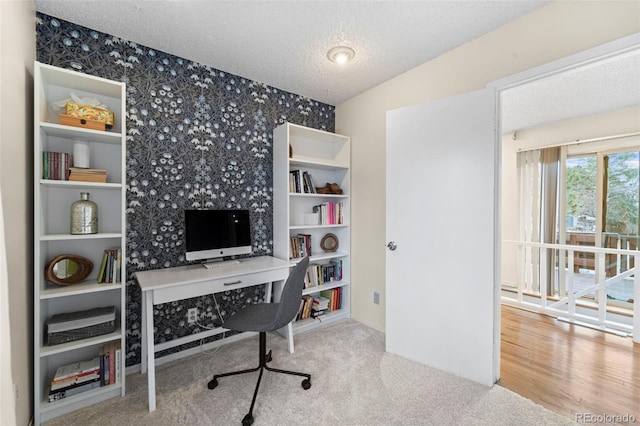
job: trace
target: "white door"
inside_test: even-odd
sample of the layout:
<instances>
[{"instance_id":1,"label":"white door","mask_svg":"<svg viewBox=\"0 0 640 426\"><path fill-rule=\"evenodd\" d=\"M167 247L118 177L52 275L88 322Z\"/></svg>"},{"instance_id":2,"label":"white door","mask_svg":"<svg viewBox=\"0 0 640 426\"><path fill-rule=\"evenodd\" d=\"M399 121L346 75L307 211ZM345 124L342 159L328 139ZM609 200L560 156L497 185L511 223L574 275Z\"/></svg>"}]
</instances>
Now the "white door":
<instances>
[{"instance_id":1,"label":"white door","mask_svg":"<svg viewBox=\"0 0 640 426\"><path fill-rule=\"evenodd\" d=\"M386 231L388 245L386 259L386 351L491 386L499 377L499 312L498 281L496 264L498 175L497 171L499 154L496 136L496 97L492 88L387 112Z\"/></svg>"}]
</instances>

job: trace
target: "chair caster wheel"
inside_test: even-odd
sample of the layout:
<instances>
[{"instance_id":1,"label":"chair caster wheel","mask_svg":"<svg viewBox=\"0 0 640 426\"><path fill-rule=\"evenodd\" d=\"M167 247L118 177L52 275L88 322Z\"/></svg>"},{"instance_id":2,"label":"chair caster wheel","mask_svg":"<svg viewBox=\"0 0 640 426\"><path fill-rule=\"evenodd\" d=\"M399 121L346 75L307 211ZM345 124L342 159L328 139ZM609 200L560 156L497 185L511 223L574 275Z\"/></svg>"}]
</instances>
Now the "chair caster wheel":
<instances>
[{"instance_id":1,"label":"chair caster wheel","mask_svg":"<svg viewBox=\"0 0 640 426\"><path fill-rule=\"evenodd\" d=\"M265 362L268 363L272 361L272 352L271 349L265 357Z\"/></svg>"},{"instance_id":2,"label":"chair caster wheel","mask_svg":"<svg viewBox=\"0 0 640 426\"><path fill-rule=\"evenodd\" d=\"M253 416L249 413L243 418L242 423L242 425L245 426L249 426L253 424L254 420Z\"/></svg>"},{"instance_id":3,"label":"chair caster wheel","mask_svg":"<svg viewBox=\"0 0 640 426\"><path fill-rule=\"evenodd\" d=\"M214 389L218 386L218 382L216 378L214 377L208 384L208 389L210 389L210 390Z\"/></svg>"},{"instance_id":4,"label":"chair caster wheel","mask_svg":"<svg viewBox=\"0 0 640 426\"><path fill-rule=\"evenodd\" d=\"M301 384L304 390L308 390L311 386L311 382L310 379L304 379Z\"/></svg>"}]
</instances>

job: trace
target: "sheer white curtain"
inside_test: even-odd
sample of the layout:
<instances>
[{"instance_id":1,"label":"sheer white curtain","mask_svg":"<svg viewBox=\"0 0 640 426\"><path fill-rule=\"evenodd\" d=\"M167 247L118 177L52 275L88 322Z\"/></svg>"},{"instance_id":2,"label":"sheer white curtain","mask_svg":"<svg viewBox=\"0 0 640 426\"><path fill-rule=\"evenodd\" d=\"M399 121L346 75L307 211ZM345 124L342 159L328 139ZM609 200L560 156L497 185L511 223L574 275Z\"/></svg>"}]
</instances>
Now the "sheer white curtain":
<instances>
[{"instance_id":1,"label":"sheer white curtain","mask_svg":"<svg viewBox=\"0 0 640 426\"><path fill-rule=\"evenodd\" d=\"M555 147L521 152L517 156L520 193L520 240L526 242L535 242L556 243L557 212L560 148ZM544 283L553 284L555 273L555 250L542 251L533 247L525 247L520 257L521 261L521 276L525 283L524 290L530 292L537 293L541 291L540 260L541 252L545 255L547 268Z\"/></svg>"},{"instance_id":2,"label":"sheer white curtain","mask_svg":"<svg viewBox=\"0 0 640 426\"><path fill-rule=\"evenodd\" d=\"M527 242L540 242L540 224L541 212L540 208L541 192L541 150L532 150L517 153L517 161L520 202L519 217L520 241ZM525 246L520 254L519 267L519 276L524 282L524 291L539 293L539 268L540 262L538 249Z\"/></svg>"}]
</instances>

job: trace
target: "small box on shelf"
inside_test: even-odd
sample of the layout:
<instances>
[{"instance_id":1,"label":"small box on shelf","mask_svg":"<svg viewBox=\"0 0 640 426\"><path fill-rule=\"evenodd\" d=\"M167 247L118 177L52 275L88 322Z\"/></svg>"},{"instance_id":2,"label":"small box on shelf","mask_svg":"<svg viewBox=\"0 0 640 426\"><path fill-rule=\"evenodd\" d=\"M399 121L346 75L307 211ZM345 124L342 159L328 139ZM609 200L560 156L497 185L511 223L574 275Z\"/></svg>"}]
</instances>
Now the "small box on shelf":
<instances>
[{"instance_id":1,"label":"small box on shelf","mask_svg":"<svg viewBox=\"0 0 640 426\"><path fill-rule=\"evenodd\" d=\"M71 117L78 118L96 122L103 122L107 128L111 128L114 124L114 113L107 109L96 106L86 105L76 102L68 101L65 108L67 117Z\"/></svg>"},{"instance_id":2,"label":"small box on shelf","mask_svg":"<svg viewBox=\"0 0 640 426\"><path fill-rule=\"evenodd\" d=\"M77 117L70 116L65 114L61 114L59 119L61 125L65 125L84 128L105 131L106 129L106 124L103 122L88 119Z\"/></svg>"}]
</instances>

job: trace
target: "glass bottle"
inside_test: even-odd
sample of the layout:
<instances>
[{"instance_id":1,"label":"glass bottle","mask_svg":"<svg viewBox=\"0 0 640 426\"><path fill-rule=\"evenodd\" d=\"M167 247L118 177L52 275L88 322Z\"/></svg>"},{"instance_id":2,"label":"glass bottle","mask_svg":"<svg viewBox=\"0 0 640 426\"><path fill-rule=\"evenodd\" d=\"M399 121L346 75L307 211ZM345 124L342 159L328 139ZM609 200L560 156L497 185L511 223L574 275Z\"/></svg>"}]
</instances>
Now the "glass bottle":
<instances>
[{"instance_id":1,"label":"glass bottle","mask_svg":"<svg viewBox=\"0 0 640 426\"><path fill-rule=\"evenodd\" d=\"M71 205L71 234L94 234L98 232L98 208L97 204L89 199L89 192L81 192L81 199L76 201Z\"/></svg>"}]
</instances>

